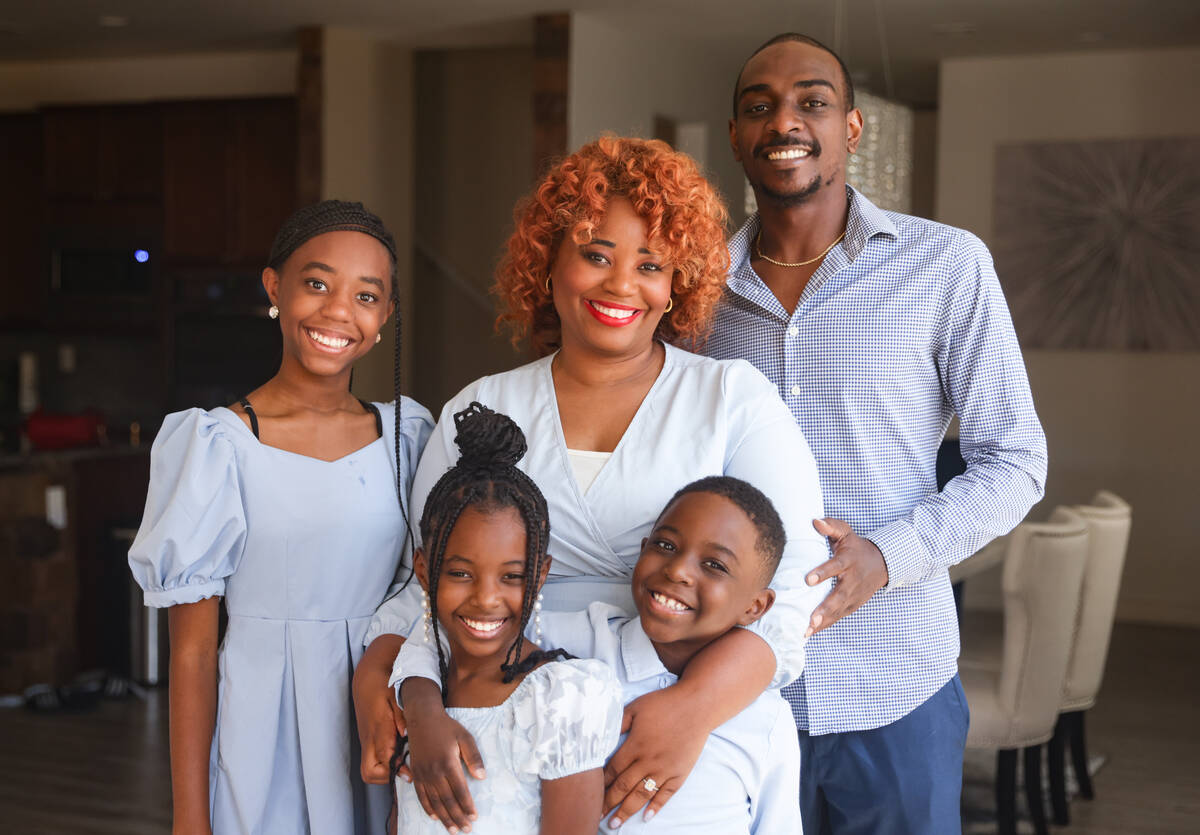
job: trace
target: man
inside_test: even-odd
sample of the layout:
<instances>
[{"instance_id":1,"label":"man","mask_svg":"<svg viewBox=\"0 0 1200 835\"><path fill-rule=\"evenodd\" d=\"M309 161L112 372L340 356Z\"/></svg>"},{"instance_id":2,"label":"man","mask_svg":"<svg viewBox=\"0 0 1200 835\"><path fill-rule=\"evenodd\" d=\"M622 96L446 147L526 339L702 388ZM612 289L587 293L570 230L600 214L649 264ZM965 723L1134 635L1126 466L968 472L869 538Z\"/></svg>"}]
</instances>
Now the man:
<instances>
[{"instance_id":1,"label":"man","mask_svg":"<svg viewBox=\"0 0 1200 835\"><path fill-rule=\"evenodd\" d=\"M958 631L947 569L1018 523L1042 494L1046 467L1045 439L1034 410L1023 361L988 251L978 239L963 230L879 209L845 183L846 156L855 150L863 128L848 71L835 53L809 37L787 33L770 40L747 60L736 84L730 143L756 194L759 210L730 241L731 271L707 354L748 359L775 382L813 449L830 518L813 524L832 541L832 558L806 578L810 584L835 576L837 585L812 616L805 674L784 692L793 708L802 747L801 805L807 833L939 833L959 831L959 797L968 712L957 675ZM958 415L966 472L936 492L935 454L953 415Z\"/></svg>"}]
</instances>

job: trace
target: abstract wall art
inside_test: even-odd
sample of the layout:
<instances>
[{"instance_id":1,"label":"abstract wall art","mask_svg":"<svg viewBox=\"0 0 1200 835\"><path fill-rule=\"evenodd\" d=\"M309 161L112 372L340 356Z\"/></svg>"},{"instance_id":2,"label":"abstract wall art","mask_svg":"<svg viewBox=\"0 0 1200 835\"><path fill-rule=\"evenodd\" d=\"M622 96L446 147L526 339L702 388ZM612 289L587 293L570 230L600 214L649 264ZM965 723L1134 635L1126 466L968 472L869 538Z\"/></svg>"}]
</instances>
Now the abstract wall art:
<instances>
[{"instance_id":1,"label":"abstract wall art","mask_svg":"<svg viewBox=\"0 0 1200 835\"><path fill-rule=\"evenodd\" d=\"M1200 351L1200 138L1034 143L1001 146L997 148L993 253L1021 343L1027 348L1154 351Z\"/></svg>"}]
</instances>

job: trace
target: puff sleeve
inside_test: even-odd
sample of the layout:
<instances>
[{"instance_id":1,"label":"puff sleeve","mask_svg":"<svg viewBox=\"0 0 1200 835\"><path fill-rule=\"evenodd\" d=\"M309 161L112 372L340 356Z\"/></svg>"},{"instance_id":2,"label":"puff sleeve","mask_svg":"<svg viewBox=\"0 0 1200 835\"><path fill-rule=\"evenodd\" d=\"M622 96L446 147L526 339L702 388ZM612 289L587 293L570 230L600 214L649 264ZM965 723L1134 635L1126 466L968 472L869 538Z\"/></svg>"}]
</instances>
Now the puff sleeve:
<instances>
[{"instance_id":1,"label":"puff sleeve","mask_svg":"<svg viewBox=\"0 0 1200 835\"><path fill-rule=\"evenodd\" d=\"M537 775L541 780L553 780L603 766L618 742L623 706L621 689L612 670L602 660L574 659L549 663L532 672L521 688L514 706L515 732L529 741L528 752L517 763L518 772Z\"/></svg>"},{"instance_id":2,"label":"puff sleeve","mask_svg":"<svg viewBox=\"0 0 1200 835\"><path fill-rule=\"evenodd\" d=\"M134 577L144 591L145 605L153 607L170 607L224 594L226 579L236 571L244 549L246 522L235 449L218 419L198 408L168 415L152 446L150 482L143 519L127 558Z\"/></svg>"}]
</instances>

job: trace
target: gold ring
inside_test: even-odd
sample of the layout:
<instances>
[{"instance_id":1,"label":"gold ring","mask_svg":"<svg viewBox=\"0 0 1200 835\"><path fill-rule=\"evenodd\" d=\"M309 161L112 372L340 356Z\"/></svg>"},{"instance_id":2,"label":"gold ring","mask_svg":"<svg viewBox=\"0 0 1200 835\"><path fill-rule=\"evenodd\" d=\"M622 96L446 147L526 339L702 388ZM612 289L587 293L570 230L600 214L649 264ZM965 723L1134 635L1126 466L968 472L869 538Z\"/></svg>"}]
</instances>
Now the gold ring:
<instances>
[{"instance_id":1,"label":"gold ring","mask_svg":"<svg viewBox=\"0 0 1200 835\"><path fill-rule=\"evenodd\" d=\"M642 784L648 793L655 793L659 788L659 786L653 778L649 777L644 780Z\"/></svg>"}]
</instances>

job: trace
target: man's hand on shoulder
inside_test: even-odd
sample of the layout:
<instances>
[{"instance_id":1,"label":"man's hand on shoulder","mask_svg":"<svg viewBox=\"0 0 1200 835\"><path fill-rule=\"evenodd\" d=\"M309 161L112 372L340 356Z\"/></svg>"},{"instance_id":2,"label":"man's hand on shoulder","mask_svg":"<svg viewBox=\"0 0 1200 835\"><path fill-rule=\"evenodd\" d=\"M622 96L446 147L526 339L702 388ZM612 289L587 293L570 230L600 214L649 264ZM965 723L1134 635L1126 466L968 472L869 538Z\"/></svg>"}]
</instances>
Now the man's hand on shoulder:
<instances>
[{"instance_id":1,"label":"man's hand on shoulder","mask_svg":"<svg viewBox=\"0 0 1200 835\"><path fill-rule=\"evenodd\" d=\"M806 578L807 585L814 586L831 577L837 577L835 587L813 612L806 637L821 631L864 605L872 595L888 583L888 570L882 554L873 542L857 535L845 521L831 518L813 520L813 525L817 532L827 537L831 543L832 557L809 573Z\"/></svg>"}]
</instances>

